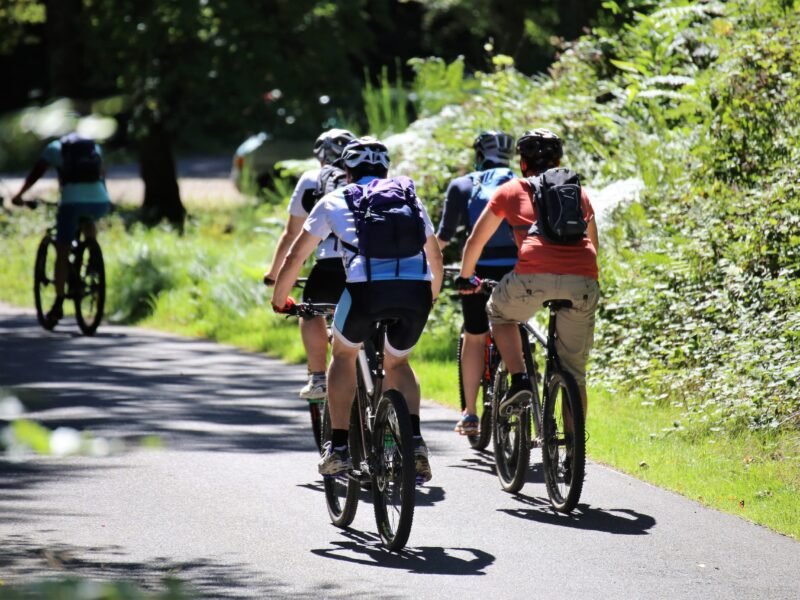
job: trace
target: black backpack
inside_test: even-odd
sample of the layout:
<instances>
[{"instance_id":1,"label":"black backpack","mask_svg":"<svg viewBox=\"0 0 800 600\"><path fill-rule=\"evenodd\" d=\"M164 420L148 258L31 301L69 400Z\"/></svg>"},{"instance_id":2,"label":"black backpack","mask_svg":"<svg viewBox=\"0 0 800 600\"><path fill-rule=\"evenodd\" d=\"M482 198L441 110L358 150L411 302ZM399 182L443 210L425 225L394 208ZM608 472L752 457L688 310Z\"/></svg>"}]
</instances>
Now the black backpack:
<instances>
[{"instance_id":1,"label":"black backpack","mask_svg":"<svg viewBox=\"0 0 800 600\"><path fill-rule=\"evenodd\" d=\"M346 174L344 170L332 165L325 165L321 169L317 179L315 189L307 191L300 200L305 212L310 213L314 206L322 197L340 187L346 185Z\"/></svg>"},{"instance_id":2,"label":"black backpack","mask_svg":"<svg viewBox=\"0 0 800 600\"><path fill-rule=\"evenodd\" d=\"M537 219L528 231L529 235L540 235L550 242L558 244L574 244L586 237L587 223L582 207L582 194L579 176L568 168L552 168L537 176L528 178L532 191L532 201L537 214Z\"/></svg>"},{"instance_id":3,"label":"black backpack","mask_svg":"<svg viewBox=\"0 0 800 600\"><path fill-rule=\"evenodd\" d=\"M345 199L354 216L358 241L358 246L342 243L349 249L366 258L367 279L371 281L371 272L370 259L396 259L396 276L400 276L400 259L412 257L422 253L422 273L427 272L427 259L423 250L426 242L425 224L416 194L413 181L404 175L392 178L372 180L367 186L352 185L345 188Z\"/></svg>"},{"instance_id":4,"label":"black backpack","mask_svg":"<svg viewBox=\"0 0 800 600\"><path fill-rule=\"evenodd\" d=\"M59 171L59 179L61 184L78 183L92 183L102 180L102 159L93 140L81 137L76 134L72 134L61 138L62 165Z\"/></svg>"}]
</instances>

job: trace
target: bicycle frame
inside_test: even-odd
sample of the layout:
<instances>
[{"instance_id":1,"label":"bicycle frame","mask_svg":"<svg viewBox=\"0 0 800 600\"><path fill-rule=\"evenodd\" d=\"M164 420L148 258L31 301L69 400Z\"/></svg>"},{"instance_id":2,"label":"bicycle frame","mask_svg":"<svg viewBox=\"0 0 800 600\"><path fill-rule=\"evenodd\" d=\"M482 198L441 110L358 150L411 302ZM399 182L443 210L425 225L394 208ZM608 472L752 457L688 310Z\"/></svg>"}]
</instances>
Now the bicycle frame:
<instances>
[{"instance_id":1,"label":"bicycle frame","mask_svg":"<svg viewBox=\"0 0 800 600\"><path fill-rule=\"evenodd\" d=\"M357 359L357 390L355 402L358 402L359 430L362 451L362 461L358 469L354 474L370 476L375 472L374 456L374 448L372 435L374 428L377 405L377 401L381 398L385 373L383 366L384 362L384 346L386 330L386 323L382 321L371 339L364 343L359 351Z\"/></svg>"},{"instance_id":2,"label":"bicycle frame","mask_svg":"<svg viewBox=\"0 0 800 600\"><path fill-rule=\"evenodd\" d=\"M555 349L557 310L551 306L547 306L549 310L548 329L547 335L537 326L529 321L524 323L520 323L521 330L528 334L528 340L533 339L542 349L545 359L541 390L539 386L539 368L534 358L534 346L530 347L529 351L523 351L527 369L532 382L533 394L532 406L533 410L533 421L535 436L532 442L532 447L540 447L542 440L542 426L543 394L546 389L552 373L562 370L561 362Z\"/></svg>"}]
</instances>

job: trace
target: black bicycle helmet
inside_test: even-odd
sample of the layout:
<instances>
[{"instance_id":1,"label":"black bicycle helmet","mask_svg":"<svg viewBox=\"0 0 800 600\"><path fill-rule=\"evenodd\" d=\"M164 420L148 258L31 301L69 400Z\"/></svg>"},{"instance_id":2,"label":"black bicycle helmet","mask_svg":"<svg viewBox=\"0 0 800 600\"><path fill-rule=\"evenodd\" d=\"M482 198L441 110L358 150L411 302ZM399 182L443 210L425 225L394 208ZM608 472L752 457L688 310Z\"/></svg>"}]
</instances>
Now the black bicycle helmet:
<instances>
[{"instance_id":1,"label":"black bicycle helmet","mask_svg":"<svg viewBox=\"0 0 800 600\"><path fill-rule=\"evenodd\" d=\"M313 148L313 152L317 159L328 164L333 164L340 158L345 146L355 138L354 134L348 130L342 129L331 129L322 133L316 140Z\"/></svg>"},{"instance_id":2,"label":"black bicycle helmet","mask_svg":"<svg viewBox=\"0 0 800 600\"><path fill-rule=\"evenodd\" d=\"M364 164L380 166L388 170L390 160L387 147L381 141L374 137L368 136L355 139L347 144L344 149L341 156L342 161L346 167L352 169Z\"/></svg>"},{"instance_id":3,"label":"black bicycle helmet","mask_svg":"<svg viewBox=\"0 0 800 600\"><path fill-rule=\"evenodd\" d=\"M552 131L542 128L526 131L518 140L516 146L516 150L531 166L538 167L545 166L549 163L559 160L563 155L563 147L561 139Z\"/></svg>"},{"instance_id":4,"label":"black bicycle helmet","mask_svg":"<svg viewBox=\"0 0 800 600\"><path fill-rule=\"evenodd\" d=\"M508 165L513 154L514 141L512 136L506 133L493 130L489 130L480 133L474 140L473 147L476 153L476 167L480 170L487 161L503 165Z\"/></svg>"}]
</instances>

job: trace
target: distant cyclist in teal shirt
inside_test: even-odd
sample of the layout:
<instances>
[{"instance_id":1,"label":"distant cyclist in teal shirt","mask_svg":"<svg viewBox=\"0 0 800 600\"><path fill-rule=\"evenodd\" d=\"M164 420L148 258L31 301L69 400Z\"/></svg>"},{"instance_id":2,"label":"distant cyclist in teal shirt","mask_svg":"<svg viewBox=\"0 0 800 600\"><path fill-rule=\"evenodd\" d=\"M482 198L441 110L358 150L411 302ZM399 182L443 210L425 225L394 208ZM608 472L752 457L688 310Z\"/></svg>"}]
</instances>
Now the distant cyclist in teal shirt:
<instances>
[{"instance_id":1,"label":"distant cyclist in teal shirt","mask_svg":"<svg viewBox=\"0 0 800 600\"><path fill-rule=\"evenodd\" d=\"M22 195L35 184L51 166L57 169L61 195L56 218L56 241L57 257L55 273L56 301L46 317L51 329L63 315L63 303L70 245L77 237L80 226L86 236L92 238L96 236L95 222L109 212L111 205L105 183L101 148L95 141L73 133L51 142L45 147L40 158L32 168L19 192L12 199L12 203L19 206L23 204Z\"/></svg>"}]
</instances>

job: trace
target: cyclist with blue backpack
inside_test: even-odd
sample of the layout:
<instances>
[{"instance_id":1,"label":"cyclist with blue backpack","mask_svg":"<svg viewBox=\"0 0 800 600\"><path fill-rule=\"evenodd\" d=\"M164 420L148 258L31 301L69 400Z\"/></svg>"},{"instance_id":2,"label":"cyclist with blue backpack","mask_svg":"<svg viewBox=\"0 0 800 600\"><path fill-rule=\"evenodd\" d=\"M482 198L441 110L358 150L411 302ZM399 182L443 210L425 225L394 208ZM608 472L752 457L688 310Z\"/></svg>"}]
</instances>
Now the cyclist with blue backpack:
<instances>
[{"instance_id":1,"label":"cyclist with blue backpack","mask_svg":"<svg viewBox=\"0 0 800 600\"><path fill-rule=\"evenodd\" d=\"M328 192L343 184L344 172L339 166L343 148L356 137L348 130L334 128L319 134L312 151L320 164L320 168L310 169L302 174L289 201L287 222L275 250L272 263L262 279L266 285L273 285L279 269L292 244L300 234L303 224L317 201ZM316 261L310 272L303 291L303 302L336 303L344 288L345 276L342 264L340 246L334 236L329 236L318 245L315 253ZM327 328L324 317L300 318L300 332L307 358L308 382L299 392L300 398L308 400L309 404L322 402L327 394L326 365L328 339Z\"/></svg>"},{"instance_id":2,"label":"cyclist with blue backpack","mask_svg":"<svg viewBox=\"0 0 800 600\"><path fill-rule=\"evenodd\" d=\"M474 293L481 285L480 278L475 276L477 262L485 245L504 220L511 224L519 245L519 257L516 267L495 287L487 304L487 312L496 344L511 376L510 388L500 403L500 409L529 402L532 394L532 385L525 367L517 324L528 320L549 300L571 300L571 307L560 309L556 327L556 349L564 368L574 376L579 386L585 415L587 406L586 383L586 367L592 346L596 312L600 295L597 258L598 233L591 202L576 173L559 165L564 152L561 139L548 129L533 129L519 138L516 145L522 177L508 182L499 188L479 218L465 245L460 276L455 285L465 294Z\"/></svg>"},{"instance_id":3,"label":"cyclist with blue backpack","mask_svg":"<svg viewBox=\"0 0 800 600\"><path fill-rule=\"evenodd\" d=\"M356 391L356 361L361 344L370 338L378 321L392 319L386 334L384 363L387 387L397 389L405 398L411 415L416 471L425 482L432 478L428 450L421 434L419 414L420 394L419 384L408 361L409 355L421 335L442 281L443 261L430 219L421 201L417 198L413 181L407 177L388 178L389 156L385 145L375 138L363 137L349 143L341 154L348 185L324 196L314 207L303 225L303 231L291 247L275 282L272 305L275 312L287 312L295 302L288 294L303 263L319 242L334 233L342 243L347 284L334 313L332 358L328 370L328 401L332 430L331 439L326 442L318 468L322 475L334 475L353 467L347 443L351 407Z\"/></svg>"},{"instance_id":4,"label":"cyclist with blue backpack","mask_svg":"<svg viewBox=\"0 0 800 600\"><path fill-rule=\"evenodd\" d=\"M96 236L95 222L110 212L111 204L105 182L101 148L94 140L83 137L76 133L70 133L48 144L26 178L19 192L10 200L17 206L24 204L22 197L45 173L51 166L57 169L61 196L56 217L56 260L54 278L56 297L53 306L45 317L47 329L52 329L63 316L63 310L70 246L77 238L79 227L83 227L86 236L92 238Z\"/></svg>"},{"instance_id":5,"label":"cyclist with blue backpack","mask_svg":"<svg viewBox=\"0 0 800 600\"><path fill-rule=\"evenodd\" d=\"M475 172L453 179L447 189L444 207L437 235L440 245L443 249L453 238L459 226L465 225L469 234L496 190L503 184L516 177L508 165L514 152L514 138L506 133L492 130L480 133L474 141L475 159ZM479 434L479 420L476 414L476 404L483 368L485 338L489 331L489 324L486 312L487 296L474 294L461 296L464 327L463 347L460 352L463 391L466 407L455 428L458 433L471 436ZM475 270L478 277L499 281L507 273L512 270L517 261L517 246L510 226L504 221L487 242L477 262Z\"/></svg>"}]
</instances>

